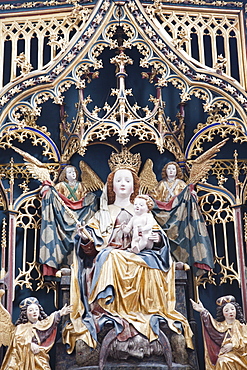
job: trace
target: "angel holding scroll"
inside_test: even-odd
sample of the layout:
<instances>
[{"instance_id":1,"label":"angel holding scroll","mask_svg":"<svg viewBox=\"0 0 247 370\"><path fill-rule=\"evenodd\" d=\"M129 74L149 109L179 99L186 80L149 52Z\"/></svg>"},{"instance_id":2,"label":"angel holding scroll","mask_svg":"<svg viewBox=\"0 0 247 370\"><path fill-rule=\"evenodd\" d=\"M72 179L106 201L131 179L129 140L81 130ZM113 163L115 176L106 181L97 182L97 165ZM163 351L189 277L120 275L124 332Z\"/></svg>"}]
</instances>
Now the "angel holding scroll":
<instances>
[{"instance_id":1,"label":"angel holding scroll","mask_svg":"<svg viewBox=\"0 0 247 370\"><path fill-rule=\"evenodd\" d=\"M56 190L70 201L79 201L87 194L87 190L83 183L78 180L78 171L76 167L71 165L68 165L64 167L64 168L60 173L58 182L55 186ZM51 185L44 182L41 191L41 195L42 195L49 189L49 185Z\"/></svg>"},{"instance_id":2,"label":"angel holding scroll","mask_svg":"<svg viewBox=\"0 0 247 370\"><path fill-rule=\"evenodd\" d=\"M103 182L95 173L84 161L80 161L81 181L78 178L78 172L75 166L69 165L65 166L59 176L57 185L52 181L49 171L45 164L41 162L34 157L16 147L12 146L15 151L24 157L27 168L34 178L38 179L42 184L42 188L40 193L42 197L42 212L40 236L40 248L39 261L42 265L43 269L43 275L54 276L61 267L67 264L67 257L73 249L76 224L86 222L92 217L97 210L98 201L93 191L103 188Z\"/></svg>"},{"instance_id":3,"label":"angel holding scroll","mask_svg":"<svg viewBox=\"0 0 247 370\"><path fill-rule=\"evenodd\" d=\"M194 185L198 182L207 174L214 162L213 158L227 140L224 140L211 148L194 160L187 183L182 179L183 175L182 170L176 162L169 162L163 167L162 174L162 179L159 183L153 171L153 162L148 158L140 175L140 179L142 186L141 192L149 194L154 199L155 205L153 209L154 218L166 233L170 241L171 250L172 254L175 259L191 266L195 274L200 275L213 268L213 254L210 240L204 219L197 201L197 195L194 189Z\"/></svg>"},{"instance_id":4,"label":"angel holding scroll","mask_svg":"<svg viewBox=\"0 0 247 370\"><path fill-rule=\"evenodd\" d=\"M169 162L163 167L162 172L162 179L155 187L150 193L154 199L156 199L162 202L167 202L172 198L177 195L181 193L181 192L186 186L186 184L182 179L183 176L182 171L178 164L175 162Z\"/></svg>"}]
</instances>

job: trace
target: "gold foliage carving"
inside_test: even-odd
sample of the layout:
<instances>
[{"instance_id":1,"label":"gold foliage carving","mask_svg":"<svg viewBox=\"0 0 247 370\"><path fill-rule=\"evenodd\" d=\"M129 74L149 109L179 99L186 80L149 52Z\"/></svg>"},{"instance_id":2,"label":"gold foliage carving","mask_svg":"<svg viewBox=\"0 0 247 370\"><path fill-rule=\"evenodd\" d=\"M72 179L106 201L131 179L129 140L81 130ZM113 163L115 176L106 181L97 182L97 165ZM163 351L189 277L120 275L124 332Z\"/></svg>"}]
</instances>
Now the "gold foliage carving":
<instances>
[{"instance_id":1,"label":"gold foliage carving","mask_svg":"<svg viewBox=\"0 0 247 370\"><path fill-rule=\"evenodd\" d=\"M237 280L239 284L240 282L240 277L238 273L236 271L233 266L233 262L230 266L226 266L223 262L225 259L225 257L216 257L214 261L215 265L218 264L220 267L220 272L216 273L212 270L203 275L196 277L195 282L196 280L196 286L198 286L202 285L205 290L206 288L206 284L210 284L217 285L216 280L216 276L219 277L219 285L225 284L229 282L231 285L234 280Z\"/></svg>"},{"instance_id":2,"label":"gold foliage carving","mask_svg":"<svg viewBox=\"0 0 247 370\"><path fill-rule=\"evenodd\" d=\"M37 146L40 145L43 149L43 155L49 157L47 158L57 160L57 155L54 150L53 151L50 145L50 144L44 137L41 133L39 134L36 132L32 131L27 128L23 129L19 128L14 130L8 130L4 131L0 137L0 148L5 149L6 149L12 146L12 144L11 144L13 140L19 140L17 141L24 144L25 140L30 139L32 143L33 146Z\"/></svg>"},{"instance_id":3,"label":"gold foliage carving","mask_svg":"<svg viewBox=\"0 0 247 370\"><path fill-rule=\"evenodd\" d=\"M16 63L17 61L17 66L20 67L21 71L22 76L23 75L27 74L33 69L32 65L28 62L27 58L23 52L18 56L17 55Z\"/></svg>"}]
</instances>

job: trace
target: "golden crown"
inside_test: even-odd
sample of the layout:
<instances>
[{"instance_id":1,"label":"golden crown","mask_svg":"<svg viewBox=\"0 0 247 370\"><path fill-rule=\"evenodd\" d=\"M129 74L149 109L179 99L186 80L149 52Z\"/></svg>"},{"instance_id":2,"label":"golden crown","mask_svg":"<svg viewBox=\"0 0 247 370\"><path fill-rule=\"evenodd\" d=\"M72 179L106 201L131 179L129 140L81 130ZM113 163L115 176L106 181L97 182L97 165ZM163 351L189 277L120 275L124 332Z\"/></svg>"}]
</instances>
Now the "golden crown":
<instances>
[{"instance_id":1,"label":"golden crown","mask_svg":"<svg viewBox=\"0 0 247 370\"><path fill-rule=\"evenodd\" d=\"M138 174L141 164L141 158L140 153L132 154L125 146L122 151L119 153L112 153L109 160L108 161L109 166L112 172L114 172L118 170L119 169L129 169Z\"/></svg>"},{"instance_id":2,"label":"golden crown","mask_svg":"<svg viewBox=\"0 0 247 370\"><path fill-rule=\"evenodd\" d=\"M227 303L231 303L236 301L235 297L231 295L226 295L228 296L224 296L217 299L216 302L217 305L221 306Z\"/></svg>"}]
</instances>

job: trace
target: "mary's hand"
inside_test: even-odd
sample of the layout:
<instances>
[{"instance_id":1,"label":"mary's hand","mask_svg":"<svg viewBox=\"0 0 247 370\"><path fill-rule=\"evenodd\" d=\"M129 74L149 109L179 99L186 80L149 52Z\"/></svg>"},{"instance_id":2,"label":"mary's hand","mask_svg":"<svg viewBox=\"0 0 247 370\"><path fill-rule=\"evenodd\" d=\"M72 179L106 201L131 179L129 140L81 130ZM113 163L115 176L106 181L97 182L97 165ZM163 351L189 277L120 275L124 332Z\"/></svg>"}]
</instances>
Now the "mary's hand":
<instances>
[{"instance_id":1,"label":"mary's hand","mask_svg":"<svg viewBox=\"0 0 247 370\"><path fill-rule=\"evenodd\" d=\"M157 232L152 232L150 236L147 238L155 243L160 243L161 239L161 237L159 233Z\"/></svg>"},{"instance_id":2,"label":"mary's hand","mask_svg":"<svg viewBox=\"0 0 247 370\"><path fill-rule=\"evenodd\" d=\"M84 243L88 243L89 241L90 240L86 237L84 231L83 233L84 225L79 222L76 224L77 232L77 233L80 237Z\"/></svg>"}]
</instances>

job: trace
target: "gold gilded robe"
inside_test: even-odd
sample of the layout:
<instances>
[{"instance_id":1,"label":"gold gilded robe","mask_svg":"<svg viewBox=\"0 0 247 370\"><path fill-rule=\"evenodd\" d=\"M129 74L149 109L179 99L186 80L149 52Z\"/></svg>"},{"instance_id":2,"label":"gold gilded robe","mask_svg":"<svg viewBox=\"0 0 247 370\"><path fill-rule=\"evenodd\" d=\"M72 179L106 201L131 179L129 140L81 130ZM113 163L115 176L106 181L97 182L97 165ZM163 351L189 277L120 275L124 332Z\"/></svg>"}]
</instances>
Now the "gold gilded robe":
<instances>
[{"instance_id":1,"label":"gold gilded robe","mask_svg":"<svg viewBox=\"0 0 247 370\"><path fill-rule=\"evenodd\" d=\"M170 182L163 180L160 181L156 187L150 194L153 198L162 202L167 202L174 196L176 196L181 193L182 190L186 187L186 183L183 180L179 179L175 179L174 181Z\"/></svg>"},{"instance_id":2,"label":"gold gilded robe","mask_svg":"<svg viewBox=\"0 0 247 370\"><path fill-rule=\"evenodd\" d=\"M33 324L29 322L24 324L17 325L10 345L7 351L0 370L50 370L49 359L48 353L55 341L56 335L56 329L57 325L60 320L60 315L56 312L45 319ZM34 354L31 350L31 344L34 340L34 338L40 349L40 353Z\"/></svg>"},{"instance_id":3,"label":"gold gilded robe","mask_svg":"<svg viewBox=\"0 0 247 370\"><path fill-rule=\"evenodd\" d=\"M206 370L242 370L247 369L247 325L239 322L239 320L235 320L232 324L227 324L227 321L219 322L214 319L207 310L206 310L201 313L201 318L203 326L204 343L205 351L205 358ZM220 348L228 343L232 343L233 348L230 352L222 354L220 352Z\"/></svg>"},{"instance_id":4,"label":"gold gilded robe","mask_svg":"<svg viewBox=\"0 0 247 370\"><path fill-rule=\"evenodd\" d=\"M87 302L83 303L80 297L80 287L78 279L80 259L75 253L71 281L71 304L73 304L73 311L71 315L71 322L63 331L63 342L70 345L69 353L71 353L77 339L83 339L90 347L95 347L97 338L89 335L89 331L80 317L86 312L86 307L89 303L90 309L88 316L93 318L97 332L100 331L98 321L102 315L114 320L124 328L124 333L131 332L131 328L144 335L151 341L157 339L158 335L153 330L150 324L157 317L166 319L170 328L177 333L181 333L180 329L175 325L175 321L179 321L182 325L188 348L193 348L191 339L193 334L185 317L175 310L175 267L171 260L168 244L164 255L168 260L166 264L167 268L162 269L159 258L155 256L155 251L142 251L138 255L125 250L120 249L119 241L122 236L120 225L123 220L123 215L133 217L133 205L128 206L124 211L115 205L110 205L106 214L98 212L89 224L95 235L102 242L98 244L96 239L96 249L100 252L94 259L92 267L88 269L84 280L87 287ZM157 251L158 257L163 252ZM105 231L101 228L105 224ZM159 226L156 225L156 232ZM127 244L132 242L127 240ZM147 258L145 261L144 254ZM106 218L105 222L102 218Z\"/></svg>"},{"instance_id":5,"label":"gold gilded robe","mask_svg":"<svg viewBox=\"0 0 247 370\"><path fill-rule=\"evenodd\" d=\"M81 183L79 182L76 183L75 187L73 187L69 186L66 182L59 182L59 183L55 185L56 190L60 193L66 197L70 200L75 201L77 201L81 199L85 196L86 192L86 191Z\"/></svg>"}]
</instances>

